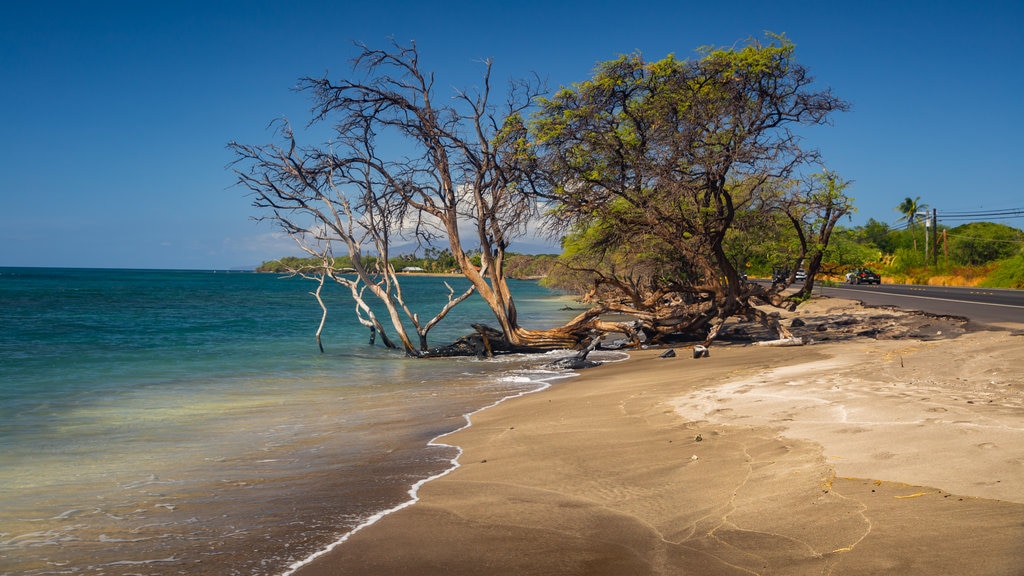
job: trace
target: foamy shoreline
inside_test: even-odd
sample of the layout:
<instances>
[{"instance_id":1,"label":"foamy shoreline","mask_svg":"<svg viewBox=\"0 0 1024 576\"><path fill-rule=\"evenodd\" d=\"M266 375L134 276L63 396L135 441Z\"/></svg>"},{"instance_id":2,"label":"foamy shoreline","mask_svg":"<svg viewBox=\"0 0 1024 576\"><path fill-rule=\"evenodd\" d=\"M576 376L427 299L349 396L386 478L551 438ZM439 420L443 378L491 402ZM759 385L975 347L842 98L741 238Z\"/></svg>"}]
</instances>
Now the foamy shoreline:
<instances>
[{"instance_id":1,"label":"foamy shoreline","mask_svg":"<svg viewBox=\"0 0 1024 576\"><path fill-rule=\"evenodd\" d=\"M427 447L453 448L457 452L450 460L450 467L436 474L418 481L411 486L408 492L409 499L393 507L376 513L352 529L342 535L339 539L302 560L293 563L280 576L291 576L304 567L327 555L350 539L354 535L362 530L371 526L387 516L413 505L419 501L419 492L421 487L430 482L448 475L461 467L460 461L463 451L459 446L438 441L441 439L471 427L473 416L498 406L508 401L549 389L554 381L580 376L578 372L563 370L554 370L544 373L543 377L528 380L537 383L537 387L505 396L490 404L463 415L464 424L457 429L440 434L427 443ZM628 354L622 353L622 359L606 358L601 362L615 362L628 359ZM572 353L568 352L545 355L553 358L561 354L567 355ZM527 370L531 374L542 374L541 370ZM507 375L501 378L515 378ZM510 374L522 371L514 370Z\"/></svg>"}]
</instances>

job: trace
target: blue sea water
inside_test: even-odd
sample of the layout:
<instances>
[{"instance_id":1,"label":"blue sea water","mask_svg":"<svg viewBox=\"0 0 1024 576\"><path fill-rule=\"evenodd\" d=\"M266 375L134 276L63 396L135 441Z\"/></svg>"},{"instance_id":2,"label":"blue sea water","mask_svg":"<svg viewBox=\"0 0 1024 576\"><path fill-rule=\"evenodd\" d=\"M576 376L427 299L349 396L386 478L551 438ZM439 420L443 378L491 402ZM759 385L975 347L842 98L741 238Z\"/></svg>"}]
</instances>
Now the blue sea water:
<instances>
[{"instance_id":1,"label":"blue sea water","mask_svg":"<svg viewBox=\"0 0 1024 576\"><path fill-rule=\"evenodd\" d=\"M316 286L303 279L241 272L0 268L0 574L279 574L379 512L407 500L410 485L450 468L454 448L427 445L435 437L465 425L464 415L510 395L536 389L546 374L541 357L518 356L499 360L453 359L415 360L367 343L369 333L353 319L351 302L338 287L324 292L330 308L321 354L313 337L322 312L309 292ZM545 328L566 319L566 299L528 281L513 285L524 326ZM447 297L446 279L457 291L466 287L463 279L412 276L402 282L410 306L424 317L441 308ZM485 306L477 297L460 305L431 332L431 343L442 344L470 331L469 323L491 320Z\"/></svg>"}]
</instances>

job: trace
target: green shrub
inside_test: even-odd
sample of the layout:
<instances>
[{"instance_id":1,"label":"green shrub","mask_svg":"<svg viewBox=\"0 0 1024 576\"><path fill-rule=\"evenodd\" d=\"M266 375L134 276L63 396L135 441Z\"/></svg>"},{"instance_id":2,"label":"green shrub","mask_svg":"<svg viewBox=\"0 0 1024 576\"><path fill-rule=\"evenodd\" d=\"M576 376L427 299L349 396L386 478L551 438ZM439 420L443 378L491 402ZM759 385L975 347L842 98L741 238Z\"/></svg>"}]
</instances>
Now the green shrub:
<instances>
[{"instance_id":1,"label":"green shrub","mask_svg":"<svg viewBox=\"0 0 1024 576\"><path fill-rule=\"evenodd\" d=\"M1019 253L1011 257L998 262L998 267L978 285L986 287L991 287L1012 288L1019 289L1024 288L1024 253Z\"/></svg>"}]
</instances>

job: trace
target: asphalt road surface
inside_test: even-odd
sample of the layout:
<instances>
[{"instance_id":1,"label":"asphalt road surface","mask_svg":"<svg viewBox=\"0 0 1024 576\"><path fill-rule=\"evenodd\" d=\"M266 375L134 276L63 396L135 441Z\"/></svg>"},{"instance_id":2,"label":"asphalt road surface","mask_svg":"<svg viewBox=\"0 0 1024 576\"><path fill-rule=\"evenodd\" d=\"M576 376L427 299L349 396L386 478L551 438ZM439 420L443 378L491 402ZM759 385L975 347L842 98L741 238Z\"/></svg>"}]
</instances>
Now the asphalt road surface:
<instances>
[{"instance_id":1,"label":"asphalt road surface","mask_svg":"<svg viewBox=\"0 0 1024 576\"><path fill-rule=\"evenodd\" d=\"M832 297L859 300L867 305L894 306L908 310L916 310L936 314L967 317L971 324L1005 327L1019 329L1024 327L1024 290L967 288L911 285L850 285L844 284L837 287L815 287L814 293Z\"/></svg>"}]
</instances>

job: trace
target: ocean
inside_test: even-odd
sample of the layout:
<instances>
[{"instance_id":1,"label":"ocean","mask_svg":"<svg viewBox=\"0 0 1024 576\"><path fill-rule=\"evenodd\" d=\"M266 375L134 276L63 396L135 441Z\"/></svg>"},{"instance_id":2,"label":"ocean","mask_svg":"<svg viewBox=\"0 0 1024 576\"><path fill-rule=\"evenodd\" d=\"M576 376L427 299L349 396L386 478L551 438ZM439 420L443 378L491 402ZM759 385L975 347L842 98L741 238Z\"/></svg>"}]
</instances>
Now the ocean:
<instances>
[{"instance_id":1,"label":"ocean","mask_svg":"<svg viewBox=\"0 0 1024 576\"><path fill-rule=\"evenodd\" d=\"M565 375L543 368L553 355L518 355L496 359L412 359L368 342L369 332L354 320L352 303L337 286L324 289L330 310L321 354L314 339L321 312L310 292L316 285L303 279L245 272L0 268L0 575L88 574L93 575L281 575L382 513L411 501L416 484L451 469L459 449L432 440L467 424L466 415L512 396L536 391ZM557 325L576 312L564 309L573 301L526 280L513 283L522 325L535 329ZM445 279L457 290L468 285L463 278L403 277L403 293L420 316L430 316L446 302ZM495 323L481 300L476 296L459 306L430 333L432 346L470 332L469 322Z\"/></svg>"}]
</instances>

